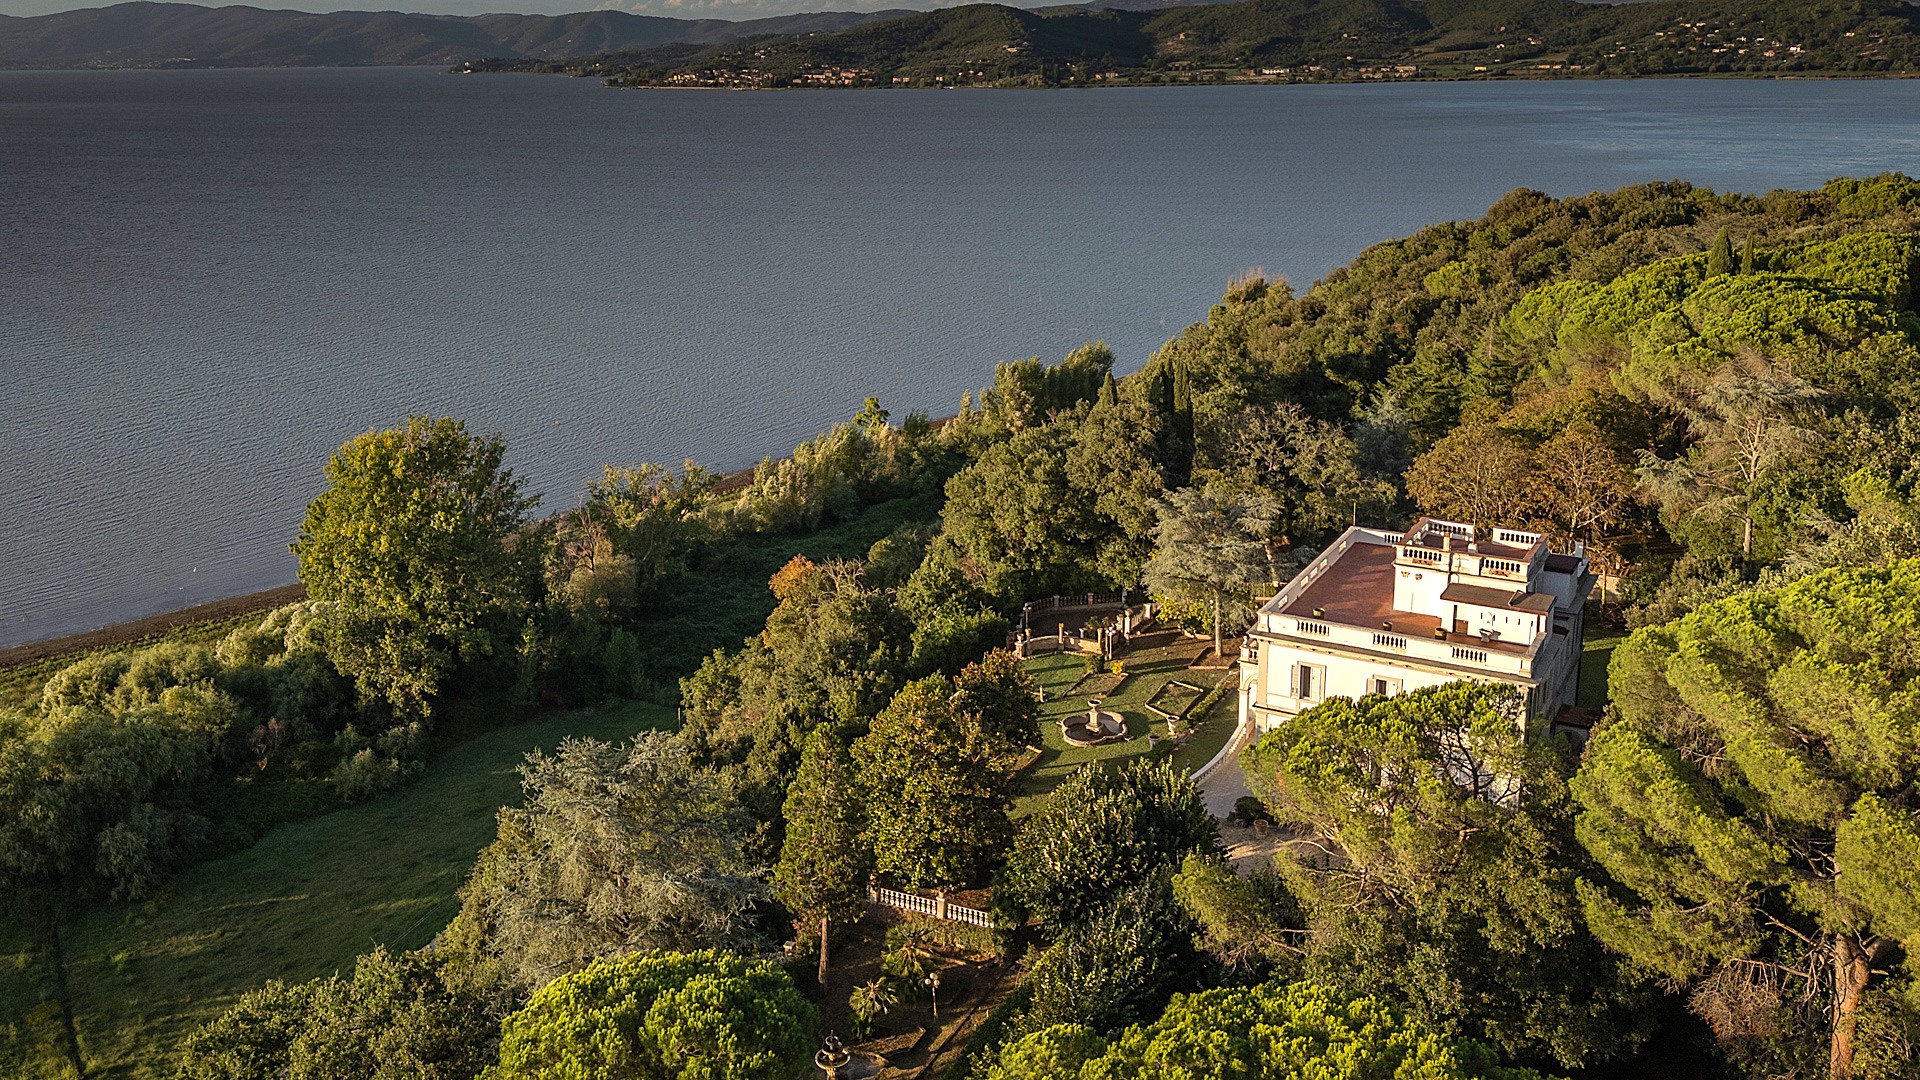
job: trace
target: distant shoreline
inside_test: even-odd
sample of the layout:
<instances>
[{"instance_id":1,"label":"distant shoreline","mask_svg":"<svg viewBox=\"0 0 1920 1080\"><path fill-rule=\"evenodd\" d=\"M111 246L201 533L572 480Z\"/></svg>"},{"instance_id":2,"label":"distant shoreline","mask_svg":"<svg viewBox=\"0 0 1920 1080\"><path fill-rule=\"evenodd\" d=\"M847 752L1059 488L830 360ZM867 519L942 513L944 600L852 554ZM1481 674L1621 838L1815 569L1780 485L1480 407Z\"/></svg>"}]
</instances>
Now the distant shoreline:
<instances>
[{"instance_id":1,"label":"distant shoreline","mask_svg":"<svg viewBox=\"0 0 1920 1080\"><path fill-rule=\"evenodd\" d=\"M1658 81L1663 80L1841 82L1864 81L1908 81L1920 79L1920 72L1802 74L1673 72L1628 75L1409 76L1391 79L1340 79L1318 80L1242 79L1211 81L1151 82L1120 81L1066 85L1017 85L955 84L935 86L731 85L673 85L661 83L614 84L611 77L601 79L603 88L618 90L672 90L742 92L820 92L843 91L934 92L951 90L1034 91L1077 91L1127 89L1167 89L1245 87L1281 88L1302 87L1370 87L1415 84L1485 84ZM495 71L450 69L447 74L487 74L554 75L567 78L596 78L571 73L510 70Z\"/></svg>"}]
</instances>

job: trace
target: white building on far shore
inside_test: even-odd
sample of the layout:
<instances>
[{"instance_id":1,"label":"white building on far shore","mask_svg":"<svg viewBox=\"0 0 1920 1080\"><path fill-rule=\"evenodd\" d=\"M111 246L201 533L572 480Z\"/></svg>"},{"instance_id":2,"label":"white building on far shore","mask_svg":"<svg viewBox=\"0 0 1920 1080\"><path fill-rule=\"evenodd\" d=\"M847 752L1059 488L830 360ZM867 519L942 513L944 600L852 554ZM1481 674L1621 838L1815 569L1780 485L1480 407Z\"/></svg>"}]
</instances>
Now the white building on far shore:
<instances>
[{"instance_id":1,"label":"white building on far shore","mask_svg":"<svg viewBox=\"0 0 1920 1080\"><path fill-rule=\"evenodd\" d=\"M1424 518L1403 534L1354 526L1347 531L1260 609L1241 649L1241 728L1263 733L1330 697L1394 694L1460 679L1504 683L1519 690L1529 719L1545 727L1575 702L1584 629L1585 602L1594 582L1582 544L1569 553L1552 552L1541 534L1499 528L1481 537L1471 525Z\"/></svg>"}]
</instances>

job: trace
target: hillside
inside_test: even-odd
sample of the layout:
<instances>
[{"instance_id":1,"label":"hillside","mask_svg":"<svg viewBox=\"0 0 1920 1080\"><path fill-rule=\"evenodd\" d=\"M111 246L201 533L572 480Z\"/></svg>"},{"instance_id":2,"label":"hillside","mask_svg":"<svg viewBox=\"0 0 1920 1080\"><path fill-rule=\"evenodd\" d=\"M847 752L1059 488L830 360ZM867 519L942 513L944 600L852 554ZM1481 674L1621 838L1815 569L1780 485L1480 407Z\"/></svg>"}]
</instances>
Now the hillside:
<instances>
[{"instance_id":1,"label":"hillside","mask_svg":"<svg viewBox=\"0 0 1920 1080\"><path fill-rule=\"evenodd\" d=\"M675 43L712 44L751 36L835 31L903 13L825 12L737 22L715 19L690 20L643 16L614 11L588 11L562 16L495 14L467 17L348 10L325 14L235 6L218 8L142 1L27 18L0 17L0 69L277 66L448 65L485 57L552 60L589 54L654 48Z\"/></svg>"},{"instance_id":2,"label":"hillside","mask_svg":"<svg viewBox=\"0 0 1920 1080\"><path fill-rule=\"evenodd\" d=\"M294 606L220 637L76 660L0 716L0 901L13 916L0 927L0 1076L358 1079L589 1075L517 1069L516 1026L553 999L506 980L518 935L565 933L567 980L632 944L567 894L539 906L502 900L560 893L525 857L588 836L620 858L577 864L576 886L642 917L668 890L621 896L629 866L677 888L724 857L756 869L799 847L810 788L890 821L919 811L881 778L971 747L942 735L956 700L1012 702L1041 756L990 772L999 841L947 880L1021 903L1036 937L1113 896L1111 850L1182 859L1179 885L1117 942L1087 945L1152 974L1168 955L1193 965L1141 1008L1205 1011L1076 1043L1084 1057L1158 1026L1266 1063L1225 994L1341 991L1427 1032L1459 1031L1479 1055L1586 1077L1782 1077L1888 1078L1920 1076L1920 1017L1907 1010L1920 817L1905 802L1920 776L1915 612L1920 609L1920 181L1891 174L1753 198L1667 182L1565 199L1515 190L1477 220L1443 222L1376 245L1298 294L1283 281L1247 276L1135 373L1111 380L1112 352L1094 342L1056 364L1009 362L946 423L890 423L878 402L722 495L705 476L673 486L607 483L528 554L521 642L451 671L425 730L360 701L342 667L366 655L325 623L353 601ZM1155 788L1180 797L1198 840L1158 840L1102 767L1075 770L1051 730L1089 684L1149 730L1111 753L1156 757L1144 676L1200 678L1201 639L1131 651L1106 672L1073 656L979 658L1030 598L1111 590L1153 572L1178 506L1195 496L1254 511L1284 556L1327 550L1356 519L1398 529L1422 516L1524 523L1622 576L1622 594L1576 611L1614 629L1604 718L1585 744L1523 736L1498 679L1307 702L1242 755L1250 806L1309 838L1276 851L1277 883L1195 863L1190 846L1275 831L1216 832L1177 742ZM1157 1072L1027 1068L1064 948L1008 964L985 935L938 947L944 1021L901 1001L868 1047L964 1046L973 1064L939 1076L1144 1080ZM639 772L651 747L680 772L637 796L591 776L561 796L526 773L529 813L488 818L514 791L520 749L578 734L614 739L678 716L678 737L596 755ZM1792 982L1821 938L1868 941L1886 966L1854 970L1863 1020L1834 1020L1840 989ZM713 783L733 805L668 879L649 862L677 831L682 793ZM1733 969L1768 972L1741 1007L1782 1022L1729 1039L1699 1015ZM1266 918L1261 935L1300 942L1228 967L1237 939L1193 935L1228 923L1195 882ZM880 975L881 924L832 951L829 1007ZM1717 897L1733 934L1686 938L1660 920L1686 888ZM588 552L637 585L603 592L606 623L558 623L586 594ZM821 750L846 715L858 717L850 783L816 786ZM1453 769L1465 753L1528 776L1510 798L1470 791ZM797 1022L779 1076L799 1076L831 1013ZM762 1015L755 996L692 998L713 1026ZM670 951L732 946L719 918L678 930ZM1205 635L1208 604L1173 592L1158 614ZM1249 606L1278 584L1254 555L1232 601ZM1045 912L1026 899L1073 880L1094 900ZM602 524L642 499L655 516L610 540ZM1447 1069L1395 1074L1535 1078L1538 1071ZM1358 859L1370 859L1381 896L1351 890ZM570 1037L583 1058L627 1045ZM750 928L741 931L785 936L786 911ZM381 1070L384 1061L447 1061L445 1068ZM1236 1065L1192 1071L1194 1080L1245 1076ZM1854 909L1837 882L1874 882ZM873 877L867 870L842 879L857 900ZM1827 1071L1836 1044L1857 1067Z\"/></svg>"},{"instance_id":3,"label":"hillside","mask_svg":"<svg viewBox=\"0 0 1920 1080\"><path fill-rule=\"evenodd\" d=\"M1020 9L987 3L927 12L824 34L778 36L710 48L600 55L565 63L506 63L475 66L609 75L616 85L797 86L1018 86L1502 77L1627 77L1653 75L1903 75L1920 73L1920 9L1896 0L1870 0L1809 6L1786 0L1665 0L1615 5L1546 0L1243 0L1237 3L1153 10Z\"/></svg>"},{"instance_id":4,"label":"hillside","mask_svg":"<svg viewBox=\"0 0 1920 1080\"><path fill-rule=\"evenodd\" d=\"M323 13L141 1L28 18L0 17L0 69L55 68L436 65L483 71L539 71L616 77L620 85L801 86L1064 85L1528 76L1907 74L1920 72L1920 9L1896 0L1865 0L1808 6L1785 0L1668 0L1610 5L1561 0L1246 0L1235 3L1123 0L1023 9L983 3L929 12L822 12L743 21L662 18L604 9L559 16L494 14L470 17L363 11Z\"/></svg>"}]
</instances>

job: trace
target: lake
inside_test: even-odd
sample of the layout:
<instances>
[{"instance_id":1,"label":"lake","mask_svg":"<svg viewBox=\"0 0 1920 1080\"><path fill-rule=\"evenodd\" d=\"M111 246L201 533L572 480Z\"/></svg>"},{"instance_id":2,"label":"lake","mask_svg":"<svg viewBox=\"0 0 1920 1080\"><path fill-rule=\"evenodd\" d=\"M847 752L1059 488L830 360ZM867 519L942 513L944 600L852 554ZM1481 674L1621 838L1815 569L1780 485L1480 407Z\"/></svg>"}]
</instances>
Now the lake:
<instances>
[{"instance_id":1,"label":"lake","mask_svg":"<svg viewBox=\"0 0 1920 1080\"><path fill-rule=\"evenodd\" d=\"M303 505L321 488L326 455L344 439L417 412L447 413L509 440L512 465L551 510L569 507L602 464L693 459L720 469L745 466L854 413L869 393L894 412L945 414L1002 359L1059 355L1091 338L1108 340L1124 372L1208 309L1231 278L1255 266L1304 286L1369 245L1444 219L1473 217L1516 186L1567 195L1672 177L1730 191L1815 186L1834 176L1920 170L1920 82L1665 81L1012 91L747 93L603 90L589 80L377 70L0 73L0 647L286 583Z\"/></svg>"}]
</instances>

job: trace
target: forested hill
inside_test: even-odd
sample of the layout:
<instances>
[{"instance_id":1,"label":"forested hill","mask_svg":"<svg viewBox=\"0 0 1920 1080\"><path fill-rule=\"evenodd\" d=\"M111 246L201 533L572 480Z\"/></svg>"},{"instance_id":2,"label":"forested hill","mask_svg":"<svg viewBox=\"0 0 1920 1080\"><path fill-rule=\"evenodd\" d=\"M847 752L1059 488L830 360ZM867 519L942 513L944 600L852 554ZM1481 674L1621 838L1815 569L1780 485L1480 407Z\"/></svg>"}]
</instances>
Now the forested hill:
<instances>
[{"instance_id":1,"label":"forested hill","mask_svg":"<svg viewBox=\"0 0 1920 1080\"><path fill-rule=\"evenodd\" d=\"M906 12L824 12L745 21L661 18L601 10L559 16L496 14L467 17L392 12L344 11L325 14L235 6L212 8L189 4L135 2L27 18L0 18L0 69L103 67L353 66L358 65L454 64L483 57L557 59L594 53L652 48L678 42L706 45L751 36L835 31Z\"/></svg>"},{"instance_id":2,"label":"forested hill","mask_svg":"<svg viewBox=\"0 0 1920 1080\"><path fill-rule=\"evenodd\" d=\"M701 50L681 46L661 51L592 57L564 64L497 64L484 66L608 75L619 85L802 86L1045 86L1199 82L1381 80L1467 77L1613 77L1655 75L1920 74L1920 9L1896 0L1867 0L1811 5L1792 0L1663 0L1606 6L1559 0L1243 0L1237 3L1146 11L1087 10L1083 7L1030 11L986 3L913 15L827 34L781 36Z\"/></svg>"}]
</instances>

